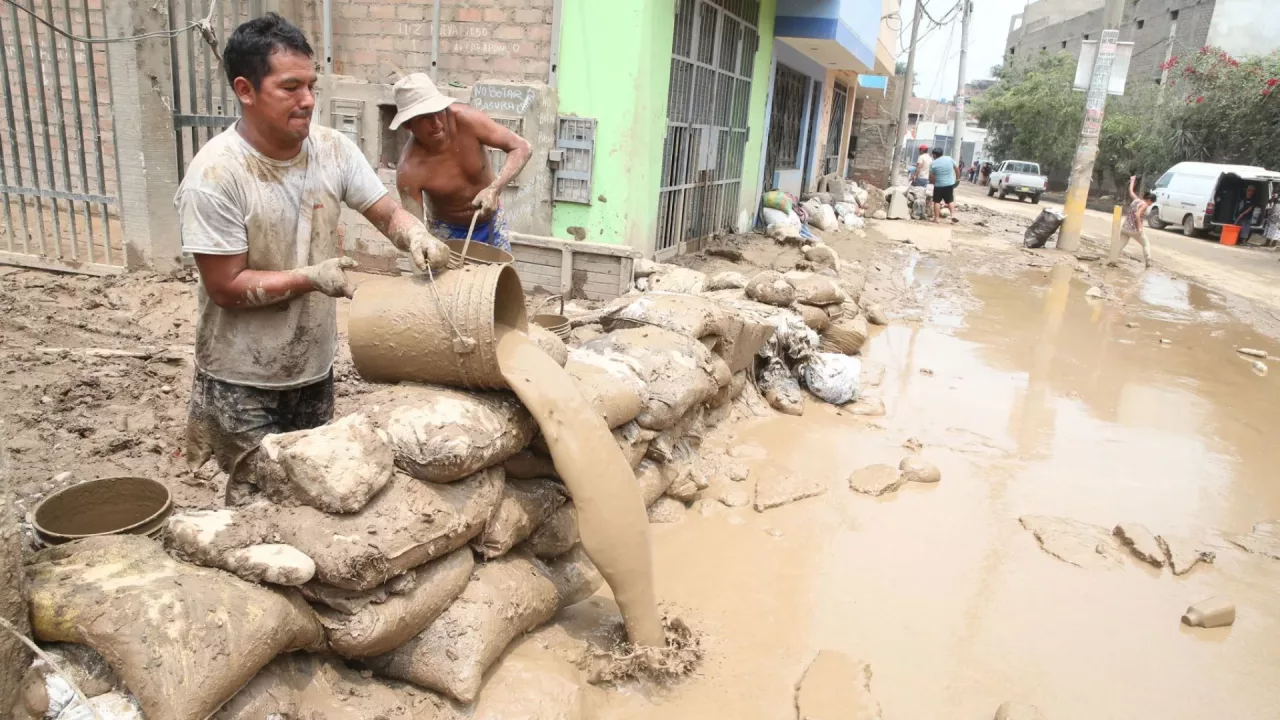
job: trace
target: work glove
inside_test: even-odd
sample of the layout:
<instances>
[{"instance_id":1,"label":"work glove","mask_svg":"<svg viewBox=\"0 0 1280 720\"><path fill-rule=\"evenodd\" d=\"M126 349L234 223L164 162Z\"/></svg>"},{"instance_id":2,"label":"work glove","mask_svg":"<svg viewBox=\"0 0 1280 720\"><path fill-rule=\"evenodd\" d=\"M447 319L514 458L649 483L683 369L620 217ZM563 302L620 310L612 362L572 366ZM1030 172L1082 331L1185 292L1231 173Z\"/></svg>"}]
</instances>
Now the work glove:
<instances>
[{"instance_id":1,"label":"work glove","mask_svg":"<svg viewBox=\"0 0 1280 720\"><path fill-rule=\"evenodd\" d=\"M482 216L486 216L497 208L498 204L498 192L496 188L491 187L487 187L476 196L472 203L472 207L478 208Z\"/></svg>"},{"instance_id":2,"label":"work glove","mask_svg":"<svg viewBox=\"0 0 1280 720\"><path fill-rule=\"evenodd\" d=\"M407 231L409 242L408 254L416 269L420 272L426 272L428 267L433 270L443 270L448 267L449 259L449 249L442 241L431 235L424 225L416 224Z\"/></svg>"},{"instance_id":3,"label":"work glove","mask_svg":"<svg viewBox=\"0 0 1280 720\"><path fill-rule=\"evenodd\" d=\"M357 267L357 263L354 259L347 257L340 257L327 260L317 264L300 268L294 271L308 278L314 290L330 297L338 298L342 297L351 298L354 293L354 288L350 282L345 271Z\"/></svg>"}]
</instances>

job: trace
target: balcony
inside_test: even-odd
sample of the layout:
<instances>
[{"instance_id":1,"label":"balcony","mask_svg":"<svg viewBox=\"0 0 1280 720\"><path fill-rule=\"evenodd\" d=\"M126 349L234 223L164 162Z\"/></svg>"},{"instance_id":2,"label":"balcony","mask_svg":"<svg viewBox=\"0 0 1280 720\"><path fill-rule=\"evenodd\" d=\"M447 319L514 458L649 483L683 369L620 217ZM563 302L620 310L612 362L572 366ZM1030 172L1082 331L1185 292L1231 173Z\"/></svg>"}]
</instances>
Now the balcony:
<instances>
[{"instance_id":1,"label":"balcony","mask_svg":"<svg viewBox=\"0 0 1280 720\"><path fill-rule=\"evenodd\" d=\"M830 69L867 73L892 74L892 67L885 68L884 52L877 52L881 43L882 17L887 2L880 0L778 0L775 37L819 64ZM891 0L895 8L898 2Z\"/></svg>"}]
</instances>

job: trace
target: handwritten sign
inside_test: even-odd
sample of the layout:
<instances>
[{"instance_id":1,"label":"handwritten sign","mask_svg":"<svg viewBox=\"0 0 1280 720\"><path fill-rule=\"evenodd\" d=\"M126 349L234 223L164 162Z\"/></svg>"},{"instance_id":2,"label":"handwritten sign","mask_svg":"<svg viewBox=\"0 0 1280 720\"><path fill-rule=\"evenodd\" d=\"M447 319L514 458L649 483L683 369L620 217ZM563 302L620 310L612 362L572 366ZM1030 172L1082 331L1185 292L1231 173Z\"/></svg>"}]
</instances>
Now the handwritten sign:
<instances>
[{"instance_id":1,"label":"handwritten sign","mask_svg":"<svg viewBox=\"0 0 1280 720\"><path fill-rule=\"evenodd\" d=\"M470 101L471 105L487 113L518 116L522 116L527 113L537 97L536 89L528 86L480 84L473 87Z\"/></svg>"}]
</instances>

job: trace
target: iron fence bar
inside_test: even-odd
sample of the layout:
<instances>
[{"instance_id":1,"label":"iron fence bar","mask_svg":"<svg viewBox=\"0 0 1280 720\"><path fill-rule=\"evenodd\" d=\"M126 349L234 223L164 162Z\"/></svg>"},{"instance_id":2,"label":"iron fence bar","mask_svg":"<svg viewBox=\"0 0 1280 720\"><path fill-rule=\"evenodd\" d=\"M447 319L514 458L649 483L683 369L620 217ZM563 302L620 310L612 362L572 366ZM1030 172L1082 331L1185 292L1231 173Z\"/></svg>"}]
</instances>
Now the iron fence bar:
<instances>
[{"instance_id":1,"label":"iron fence bar","mask_svg":"<svg viewBox=\"0 0 1280 720\"><path fill-rule=\"evenodd\" d=\"M173 117L175 128L190 127L226 127L235 124L238 118L235 116L207 115L175 114Z\"/></svg>"},{"instance_id":2,"label":"iron fence bar","mask_svg":"<svg viewBox=\"0 0 1280 720\"><path fill-rule=\"evenodd\" d=\"M173 92L173 113L180 113L182 109L182 92L178 45L181 36L172 36L170 40L171 79ZM184 142L182 130L175 130L178 175L180 180L185 173ZM166 5L170 31L174 29L176 24L174 16L176 9L175 0L167 0Z\"/></svg>"},{"instance_id":3,"label":"iron fence bar","mask_svg":"<svg viewBox=\"0 0 1280 720\"><path fill-rule=\"evenodd\" d=\"M76 59L75 55L76 49L74 42L68 39L70 54L70 82L75 121L76 151L82 191L88 193L89 184L85 153L83 114L80 102L80 94ZM91 202L83 202L83 208L87 239L87 256L90 263L95 261L94 251ZM63 10L67 29L70 34L74 31L70 0L63 0ZM94 66L90 63L86 66L89 73L94 73ZM74 213L72 213L73 229L74 233Z\"/></svg>"},{"instance_id":4,"label":"iron fence bar","mask_svg":"<svg viewBox=\"0 0 1280 720\"><path fill-rule=\"evenodd\" d=\"M189 91L188 106L193 113L197 112L198 102L198 86L194 35L190 33L184 33L180 36L186 47L187 65L185 69L188 79L188 87ZM193 126L190 130L191 150L192 158L197 154L200 146L198 129ZM185 0L185 9L184 22L190 22L194 16L192 0ZM179 106L175 103L175 110L179 110Z\"/></svg>"},{"instance_id":5,"label":"iron fence bar","mask_svg":"<svg viewBox=\"0 0 1280 720\"><path fill-rule=\"evenodd\" d=\"M31 57L36 66L36 90L40 104L40 116L45 128L41 128L45 138L45 159L50 161L46 164L51 177L55 171L49 153L49 115L45 108L45 73L40 66L40 59L37 54L40 49L40 33L36 28L36 14L27 15L31 37ZM23 110L27 117L27 150L31 158L31 185L40 188L40 165L36 165L36 134L31 127L31 111L27 98L27 72L22 73L23 98ZM36 218L40 224L40 254L45 256L45 206L41 204L40 200L36 200ZM58 200L49 200L54 207L54 220L58 219ZM35 0L32 0L32 5L35 9ZM22 53L17 54L22 59Z\"/></svg>"},{"instance_id":6,"label":"iron fence bar","mask_svg":"<svg viewBox=\"0 0 1280 720\"><path fill-rule=\"evenodd\" d=\"M27 150L32 186L39 186L39 174L35 151L34 132L31 120L31 113L24 54L22 50L22 33L16 5L10 5L11 18L17 41L16 46L19 50L16 54L18 75L20 76L21 88L20 96L23 113L23 120L27 141ZM42 255L44 251L43 231L44 225L43 206L37 201L35 205L37 238ZM37 41L32 39L33 47L37 45Z\"/></svg>"},{"instance_id":7,"label":"iron fence bar","mask_svg":"<svg viewBox=\"0 0 1280 720\"><path fill-rule=\"evenodd\" d=\"M205 115L212 114L213 93L212 90L212 75L211 56L208 42L201 42L203 67L204 85L203 105ZM212 129L207 129L205 133L205 141L212 139Z\"/></svg>"},{"instance_id":8,"label":"iron fence bar","mask_svg":"<svg viewBox=\"0 0 1280 720\"><path fill-rule=\"evenodd\" d=\"M94 44L90 42L85 45L87 56L87 82L90 99L90 113L95 162L95 166L98 194L106 196L106 189L103 150L103 139L100 124L96 74L97 65ZM103 233L103 262L110 265L111 259L109 214L106 203L100 203L99 207ZM82 16L86 38L92 39L92 26L88 0L82 0ZM90 234L91 246L94 235L91 229ZM109 52L104 48L104 60ZM113 150L115 128L113 122ZM104 27L105 29L105 10L103 10ZM117 157L117 179L119 178Z\"/></svg>"},{"instance_id":9,"label":"iron fence bar","mask_svg":"<svg viewBox=\"0 0 1280 720\"><path fill-rule=\"evenodd\" d=\"M78 201L89 203L115 204L115 198L99 194L79 193L62 190L5 185L0 185L0 192L28 197L58 199L65 200L69 202Z\"/></svg>"},{"instance_id":10,"label":"iron fence bar","mask_svg":"<svg viewBox=\"0 0 1280 720\"><path fill-rule=\"evenodd\" d=\"M49 32L51 47L50 55L53 74L54 99L57 104L55 118L59 129L60 151L64 187L68 193L72 192L70 157L68 152L64 97L62 91L62 79L58 57L58 48L57 33ZM69 201L67 209L71 241L71 260L78 260L78 236L75 220L75 204ZM45 0L46 19L52 29L55 25L53 9L53 0ZM75 75L74 50L68 38L68 48L71 52L70 71ZM60 257L62 252L62 237L59 232L55 240L58 246ZM51 182L51 186L56 190L56 176Z\"/></svg>"},{"instance_id":11,"label":"iron fence bar","mask_svg":"<svg viewBox=\"0 0 1280 720\"><path fill-rule=\"evenodd\" d=\"M29 17L31 33L33 41L33 56L39 106L42 126L43 150L46 171L50 185L56 187L56 178L54 169L52 145L49 126L47 94L44 80L43 65L36 54L41 46L35 12L37 8L35 0L30 1L32 13ZM60 220L57 199L50 198L54 239L57 249L57 257L62 258ZM42 231L41 240L41 252L46 255L47 251L44 245L44 235Z\"/></svg>"},{"instance_id":12,"label":"iron fence bar","mask_svg":"<svg viewBox=\"0 0 1280 720\"><path fill-rule=\"evenodd\" d=\"M222 38L223 45L225 48L225 39L228 35L230 31L226 25L226 8L230 1L222 2L218 4L219 20L217 37ZM227 100L227 83L224 77L219 77L219 94L220 110L221 114L228 115ZM219 71L223 70L219 61Z\"/></svg>"},{"instance_id":13,"label":"iron fence bar","mask_svg":"<svg viewBox=\"0 0 1280 720\"><path fill-rule=\"evenodd\" d=\"M18 185L22 184L21 160L15 119L14 115L7 54L4 43L0 41L0 77L3 81L6 122L11 147L15 180ZM24 253L28 252L29 228L25 202L19 197L18 207L22 228L21 245ZM5 201L6 219L9 223L10 233L10 248L12 251L13 227L11 216L11 202L6 194ZM15 46L21 55L20 33L14 27ZM7 185L7 177L0 177L0 181ZM0 161L0 171L4 166Z\"/></svg>"},{"instance_id":14,"label":"iron fence bar","mask_svg":"<svg viewBox=\"0 0 1280 720\"><path fill-rule=\"evenodd\" d=\"M0 189L0 197L3 201L4 205L6 244L6 249L11 252L14 250L14 238L15 236L10 205L10 195L6 192ZM4 157L3 148L0 146L0 183L7 187L7 172L4 166Z\"/></svg>"}]
</instances>

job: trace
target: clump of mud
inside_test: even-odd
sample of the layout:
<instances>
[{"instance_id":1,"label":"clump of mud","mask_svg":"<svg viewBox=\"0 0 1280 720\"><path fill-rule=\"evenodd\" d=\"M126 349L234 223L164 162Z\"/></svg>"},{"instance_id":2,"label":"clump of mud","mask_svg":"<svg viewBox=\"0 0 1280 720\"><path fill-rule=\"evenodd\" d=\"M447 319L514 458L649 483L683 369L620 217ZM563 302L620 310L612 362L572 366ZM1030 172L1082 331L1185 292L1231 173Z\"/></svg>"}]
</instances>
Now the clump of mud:
<instances>
[{"instance_id":1,"label":"clump of mud","mask_svg":"<svg viewBox=\"0 0 1280 720\"><path fill-rule=\"evenodd\" d=\"M658 683L674 682L693 673L702 660L704 654L700 636L682 619L671 614L664 614L662 621L666 647L637 646L627 640L624 625L619 621L609 634L615 641L610 648L590 647L580 664L592 684L612 684L634 679L648 680Z\"/></svg>"}]
</instances>

